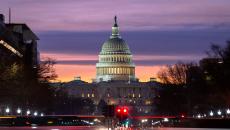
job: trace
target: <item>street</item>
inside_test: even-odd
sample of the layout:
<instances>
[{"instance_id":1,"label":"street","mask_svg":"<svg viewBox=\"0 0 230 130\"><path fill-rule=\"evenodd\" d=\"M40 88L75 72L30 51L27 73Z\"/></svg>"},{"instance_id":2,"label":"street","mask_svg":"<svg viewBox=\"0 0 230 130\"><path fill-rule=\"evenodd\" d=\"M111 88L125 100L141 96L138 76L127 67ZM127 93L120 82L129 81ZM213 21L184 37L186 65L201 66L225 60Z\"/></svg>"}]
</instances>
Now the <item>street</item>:
<instances>
[{"instance_id":1,"label":"street","mask_svg":"<svg viewBox=\"0 0 230 130\"><path fill-rule=\"evenodd\" d=\"M35 127L36 126L32 127L0 127L0 130L107 130L107 128L101 126L101 127L84 126L41 126Z\"/></svg>"},{"instance_id":2,"label":"street","mask_svg":"<svg viewBox=\"0 0 230 130\"><path fill-rule=\"evenodd\" d=\"M36 130L108 130L108 128L104 127L97 127L81 126L42 126L40 127L0 127L1 130L33 130L31 129ZM229 129L224 129L208 128L134 128L132 129L115 129L118 130L227 130Z\"/></svg>"}]
</instances>

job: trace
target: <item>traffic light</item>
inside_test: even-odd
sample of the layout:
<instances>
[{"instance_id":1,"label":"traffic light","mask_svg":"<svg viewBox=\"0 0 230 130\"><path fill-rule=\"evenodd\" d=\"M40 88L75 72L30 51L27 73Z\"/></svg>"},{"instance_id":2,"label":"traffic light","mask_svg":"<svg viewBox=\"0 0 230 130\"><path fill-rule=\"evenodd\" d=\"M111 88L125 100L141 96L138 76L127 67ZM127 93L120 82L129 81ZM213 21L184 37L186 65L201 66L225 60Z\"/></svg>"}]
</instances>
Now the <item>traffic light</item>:
<instances>
[{"instance_id":1,"label":"traffic light","mask_svg":"<svg viewBox=\"0 0 230 130\"><path fill-rule=\"evenodd\" d=\"M120 120L118 121L123 121L127 119L129 114L129 110L128 107L122 106L118 106L116 109L116 117Z\"/></svg>"}]
</instances>

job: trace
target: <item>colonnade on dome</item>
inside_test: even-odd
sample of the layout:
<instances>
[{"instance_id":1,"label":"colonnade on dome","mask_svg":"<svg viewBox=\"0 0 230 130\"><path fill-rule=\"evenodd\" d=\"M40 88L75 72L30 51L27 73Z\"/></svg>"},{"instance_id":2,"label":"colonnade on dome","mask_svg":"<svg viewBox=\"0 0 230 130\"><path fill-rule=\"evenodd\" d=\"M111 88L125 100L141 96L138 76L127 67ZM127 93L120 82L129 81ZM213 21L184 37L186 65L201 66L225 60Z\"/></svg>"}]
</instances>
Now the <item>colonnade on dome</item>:
<instances>
[{"instance_id":1,"label":"colonnade on dome","mask_svg":"<svg viewBox=\"0 0 230 130\"><path fill-rule=\"evenodd\" d=\"M121 62L128 62L126 63L131 62L132 62L132 56L130 55L100 55L99 58L99 62L116 62L114 63Z\"/></svg>"},{"instance_id":2,"label":"colonnade on dome","mask_svg":"<svg viewBox=\"0 0 230 130\"><path fill-rule=\"evenodd\" d=\"M117 75L135 75L135 68L133 67L100 67L98 68L97 69L97 75L114 75L112 74Z\"/></svg>"}]
</instances>

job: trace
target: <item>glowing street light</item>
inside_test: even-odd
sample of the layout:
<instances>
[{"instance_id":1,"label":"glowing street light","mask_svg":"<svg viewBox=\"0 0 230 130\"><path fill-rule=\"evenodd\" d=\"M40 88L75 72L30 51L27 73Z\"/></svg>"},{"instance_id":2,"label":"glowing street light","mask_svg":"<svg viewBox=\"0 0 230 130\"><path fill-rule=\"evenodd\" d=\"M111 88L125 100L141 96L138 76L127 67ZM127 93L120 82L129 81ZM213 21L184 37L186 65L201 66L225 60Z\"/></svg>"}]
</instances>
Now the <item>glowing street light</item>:
<instances>
[{"instance_id":1,"label":"glowing street light","mask_svg":"<svg viewBox=\"0 0 230 130\"><path fill-rule=\"evenodd\" d=\"M30 110L27 110L26 114L29 115L30 115L31 111L30 113Z\"/></svg>"},{"instance_id":2,"label":"glowing street light","mask_svg":"<svg viewBox=\"0 0 230 130\"><path fill-rule=\"evenodd\" d=\"M34 116L37 116L39 114L36 112L34 112Z\"/></svg>"},{"instance_id":3,"label":"glowing street light","mask_svg":"<svg viewBox=\"0 0 230 130\"><path fill-rule=\"evenodd\" d=\"M197 117L200 118L201 118L201 115L199 113Z\"/></svg>"},{"instance_id":4,"label":"glowing street light","mask_svg":"<svg viewBox=\"0 0 230 130\"><path fill-rule=\"evenodd\" d=\"M21 109L19 107L17 110L17 114L21 114Z\"/></svg>"},{"instance_id":5,"label":"glowing street light","mask_svg":"<svg viewBox=\"0 0 230 130\"><path fill-rule=\"evenodd\" d=\"M227 109L226 112L228 114L230 114L230 109Z\"/></svg>"},{"instance_id":6,"label":"glowing street light","mask_svg":"<svg viewBox=\"0 0 230 130\"><path fill-rule=\"evenodd\" d=\"M208 114L211 116L215 115L214 114L212 111Z\"/></svg>"},{"instance_id":7,"label":"glowing street light","mask_svg":"<svg viewBox=\"0 0 230 130\"><path fill-rule=\"evenodd\" d=\"M10 111L11 110L7 107L5 110L6 113L8 114Z\"/></svg>"},{"instance_id":8,"label":"glowing street light","mask_svg":"<svg viewBox=\"0 0 230 130\"><path fill-rule=\"evenodd\" d=\"M219 115L221 115L222 113L219 109L217 113Z\"/></svg>"},{"instance_id":9,"label":"glowing street light","mask_svg":"<svg viewBox=\"0 0 230 130\"><path fill-rule=\"evenodd\" d=\"M42 113L39 115L42 117L45 115Z\"/></svg>"}]
</instances>

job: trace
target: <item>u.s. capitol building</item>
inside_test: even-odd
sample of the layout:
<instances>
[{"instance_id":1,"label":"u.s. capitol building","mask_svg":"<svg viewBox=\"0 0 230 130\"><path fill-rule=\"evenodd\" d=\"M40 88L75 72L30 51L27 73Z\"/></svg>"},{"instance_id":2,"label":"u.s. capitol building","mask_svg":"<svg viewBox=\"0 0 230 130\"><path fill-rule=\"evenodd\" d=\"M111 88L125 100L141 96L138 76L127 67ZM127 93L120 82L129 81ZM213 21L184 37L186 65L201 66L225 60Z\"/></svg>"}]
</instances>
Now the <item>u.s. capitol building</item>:
<instances>
[{"instance_id":1,"label":"u.s. capitol building","mask_svg":"<svg viewBox=\"0 0 230 130\"><path fill-rule=\"evenodd\" d=\"M153 113L155 92L156 88L159 84L155 80L151 80L148 82L139 82L138 78L135 75L135 65L132 59L132 54L127 43L122 38L119 32L119 28L116 15L114 19L114 24L112 28L112 33L108 40L103 43L99 56L99 60L96 66L96 77L92 83L88 83L80 80L80 78L66 83L62 84L66 91L68 92L69 96L85 98L89 98L93 100L95 104L99 104L98 103L103 100L108 104L120 105L124 105L128 106L137 113Z\"/></svg>"},{"instance_id":2,"label":"u.s. capitol building","mask_svg":"<svg viewBox=\"0 0 230 130\"><path fill-rule=\"evenodd\" d=\"M97 71L96 82L109 81L136 81L135 74L135 66L132 60L132 55L130 50L128 46L124 40L121 37L119 33L119 29L116 16L115 17L115 22L113 27L112 28L112 34L108 40L103 44L101 51L99 55L99 61L96 65Z\"/></svg>"}]
</instances>

